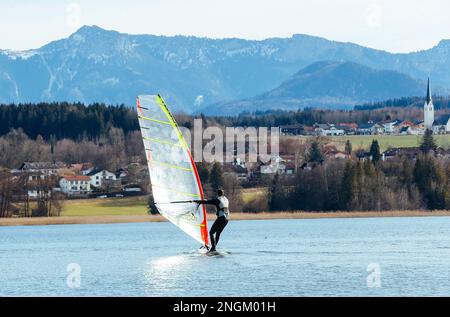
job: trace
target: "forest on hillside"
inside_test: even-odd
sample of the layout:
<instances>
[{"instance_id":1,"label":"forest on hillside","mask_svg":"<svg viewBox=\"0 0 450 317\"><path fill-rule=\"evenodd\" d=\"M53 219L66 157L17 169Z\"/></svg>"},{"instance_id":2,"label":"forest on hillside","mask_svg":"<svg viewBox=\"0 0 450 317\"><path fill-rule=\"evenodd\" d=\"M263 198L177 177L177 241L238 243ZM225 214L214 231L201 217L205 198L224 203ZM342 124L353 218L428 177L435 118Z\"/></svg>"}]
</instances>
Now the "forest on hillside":
<instances>
[{"instance_id":1,"label":"forest on hillside","mask_svg":"<svg viewBox=\"0 0 450 317\"><path fill-rule=\"evenodd\" d=\"M38 104L0 105L0 135L5 135L12 129L17 129L21 128L29 137L35 139L40 136L47 140L54 139L58 140L68 138L74 140L83 139L96 139L107 134L108 129L112 127L118 127L126 134L131 131L138 130L138 123L136 115L133 109L125 106L107 106L103 104L96 104L86 105L79 103L40 103Z\"/></svg>"},{"instance_id":2,"label":"forest on hillside","mask_svg":"<svg viewBox=\"0 0 450 317\"><path fill-rule=\"evenodd\" d=\"M420 108L423 107L424 101L424 97L401 97L403 98L392 99L384 101L369 103L363 105L359 105L355 106L355 110L372 110L385 108L392 107L416 107ZM433 98L433 102L435 109L442 110L450 109L450 96L437 96Z\"/></svg>"},{"instance_id":3,"label":"forest on hillside","mask_svg":"<svg viewBox=\"0 0 450 317\"><path fill-rule=\"evenodd\" d=\"M125 136L139 129L136 111L132 108L124 106L109 106L102 104L84 105L80 103L40 103L38 104L0 105L0 136L5 135L13 129L22 129L25 134L32 139L40 137L47 141L54 142L61 139L96 141L107 136L111 128L119 128ZM207 117L203 115L189 115L180 113L174 114L180 126L192 128L194 119L201 118L205 124L210 126L243 127L278 127L284 125L297 124L312 125L318 123L366 123L370 121L377 122L388 119L413 120L422 119L424 113L420 107L407 107L398 106L375 109L365 109L348 111L340 110L321 110L309 108L296 111L270 111L248 114L244 113L236 116L212 117ZM438 116L441 113L450 113L450 107L436 111Z\"/></svg>"}]
</instances>

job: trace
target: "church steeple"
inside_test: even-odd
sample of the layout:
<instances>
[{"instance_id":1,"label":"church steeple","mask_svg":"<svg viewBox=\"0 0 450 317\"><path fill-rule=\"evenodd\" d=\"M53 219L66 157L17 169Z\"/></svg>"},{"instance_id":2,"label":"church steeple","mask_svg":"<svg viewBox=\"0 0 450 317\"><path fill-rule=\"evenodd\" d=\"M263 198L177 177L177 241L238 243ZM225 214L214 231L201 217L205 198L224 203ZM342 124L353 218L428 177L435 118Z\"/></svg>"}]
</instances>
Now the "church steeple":
<instances>
[{"instance_id":1,"label":"church steeple","mask_svg":"<svg viewBox=\"0 0 450 317\"><path fill-rule=\"evenodd\" d=\"M430 85L430 80L428 77L427 93L426 101L428 105L429 104L432 102L431 92Z\"/></svg>"},{"instance_id":2,"label":"church steeple","mask_svg":"<svg viewBox=\"0 0 450 317\"><path fill-rule=\"evenodd\" d=\"M432 100L430 85L430 79L428 78L427 92L426 101L424 105L424 124L425 128L431 130L433 129L434 119L434 106Z\"/></svg>"}]
</instances>

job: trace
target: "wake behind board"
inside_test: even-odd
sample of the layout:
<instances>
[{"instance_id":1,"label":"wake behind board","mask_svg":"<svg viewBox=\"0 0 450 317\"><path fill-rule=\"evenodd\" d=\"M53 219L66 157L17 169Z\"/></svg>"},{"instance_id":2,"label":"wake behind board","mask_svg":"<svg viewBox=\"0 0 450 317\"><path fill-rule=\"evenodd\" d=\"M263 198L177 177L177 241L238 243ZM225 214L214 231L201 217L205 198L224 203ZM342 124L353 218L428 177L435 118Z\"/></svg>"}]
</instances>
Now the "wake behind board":
<instances>
[{"instance_id":1,"label":"wake behind board","mask_svg":"<svg viewBox=\"0 0 450 317\"><path fill-rule=\"evenodd\" d=\"M220 252L216 251L209 251L204 255L209 256L221 256Z\"/></svg>"},{"instance_id":2,"label":"wake behind board","mask_svg":"<svg viewBox=\"0 0 450 317\"><path fill-rule=\"evenodd\" d=\"M210 256L212 257L216 256L220 257L224 257L231 254L231 252L225 251L209 251L205 253L206 256Z\"/></svg>"}]
</instances>

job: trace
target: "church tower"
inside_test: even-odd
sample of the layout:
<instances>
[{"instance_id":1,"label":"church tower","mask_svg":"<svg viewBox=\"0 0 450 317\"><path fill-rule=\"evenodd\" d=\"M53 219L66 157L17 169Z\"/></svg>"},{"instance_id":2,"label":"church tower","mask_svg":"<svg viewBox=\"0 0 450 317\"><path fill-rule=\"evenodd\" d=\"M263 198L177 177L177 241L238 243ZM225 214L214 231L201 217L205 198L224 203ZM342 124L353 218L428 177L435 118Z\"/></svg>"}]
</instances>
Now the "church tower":
<instances>
[{"instance_id":1,"label":"church tower","mask_svg":"<svg viewBox=\"0 0 450 317\"><path fill-rule=\"evenodd\" d=\"M426 101L424 105L424 124L425 128L431 130L433 129L434 117L434 106L432 100L430 86L430 81L428 78L427 94Z\"/></svg>"}]
</instances>

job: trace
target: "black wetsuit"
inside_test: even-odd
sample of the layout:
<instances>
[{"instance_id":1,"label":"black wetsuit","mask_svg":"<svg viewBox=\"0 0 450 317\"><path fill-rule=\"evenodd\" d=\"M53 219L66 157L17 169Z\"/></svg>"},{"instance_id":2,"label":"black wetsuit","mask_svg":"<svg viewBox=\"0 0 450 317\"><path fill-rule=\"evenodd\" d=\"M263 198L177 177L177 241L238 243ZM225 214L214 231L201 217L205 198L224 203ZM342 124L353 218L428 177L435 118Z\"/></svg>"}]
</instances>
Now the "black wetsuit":
<instances>
[{"instance_id":1,"label":"black wetsuit","mask_svg":"<svg viewBox=\"0 0 450 317\"><path fill-rule=\"evenodd\" d=\"M215 248L219 241L221 233L228 223L228 219L224 216L219 216L219 211L221 210L220 206L220 202L219 199L215 198L216 199L208 200L201 200L195 201L196 203L203 204L214 205L216 208L216 214L218 217L213 224L210 230L209 235L210 233L211 247L212 245L211 251L215 251Z\"/></svg>"}]
</instances>

